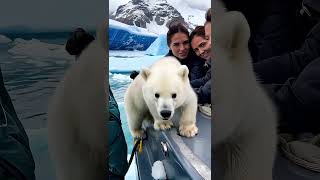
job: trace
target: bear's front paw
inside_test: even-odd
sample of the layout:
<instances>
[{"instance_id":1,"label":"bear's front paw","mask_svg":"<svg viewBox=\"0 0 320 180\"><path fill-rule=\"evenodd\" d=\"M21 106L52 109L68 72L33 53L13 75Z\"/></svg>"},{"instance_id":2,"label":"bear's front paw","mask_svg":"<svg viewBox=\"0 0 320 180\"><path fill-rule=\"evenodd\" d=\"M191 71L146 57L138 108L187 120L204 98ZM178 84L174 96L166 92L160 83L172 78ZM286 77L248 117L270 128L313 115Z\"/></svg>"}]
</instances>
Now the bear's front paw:
<instances>
[{"instance_id":1,"label":"bear's front paw","mask_svg":"<svg viewBox=\"0 0 320 180\"><path fill-rule=\"evenodd\" d=\"M191 124L193 125L180 125L179 130L180 135L182 136L189 137L193 137L198 133L198 129L195 124Z\"/></svg>"},{"instance_id":2,"label":"bear's front paw","mask_svg":"<svg viewBox=\"0 0 320 180\"><path fill-rule=\"evenodd\" d=\"M172 121L170 120L162 121L156 120L154 123L154 129L159 130L166 130L170 129L173 125Z\"/></svg>"},{"instance_id":3,"label":"bear's front paw","mask_svg":"<svg viewBox=\"0 0 320 180\"><path fill-rule=\"evenodd\" d=\"M135 138L139 138L143 137L144 131L142 130L132 130L132 136Z\"/></svg>"}]
</instances>

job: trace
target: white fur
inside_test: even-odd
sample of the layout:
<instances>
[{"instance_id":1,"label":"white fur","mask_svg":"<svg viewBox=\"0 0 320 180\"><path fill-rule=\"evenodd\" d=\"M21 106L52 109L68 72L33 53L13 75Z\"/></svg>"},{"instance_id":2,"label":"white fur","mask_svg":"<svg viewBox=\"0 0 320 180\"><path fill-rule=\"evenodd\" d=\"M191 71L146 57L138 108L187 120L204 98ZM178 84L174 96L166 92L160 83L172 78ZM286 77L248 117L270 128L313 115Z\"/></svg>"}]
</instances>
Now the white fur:
<instances>
[{"instance_id":1,"label":"white fur","mask_svg":"<svg viewBox=\"0 0 320 180\"><path fill-rule=\"evenodd\" d=\"M185 65L181 65L178 60L173 57L165 57L155 63L148 69L143 69L140 73L129 86L125 95L125 108L127 115L128 122L131 133L134 137L141 137L143 132L141 128L143 120L154 120L154 129L161 130L170 129L173 124L171 120L175 110L180 110L182 113L179 123L179 131L182 136L193 137L198 132L198 128L196 126L197 98L195 93L191 87L188 77L189 70ZM163 110L169 110L173 112L168 120L164 120L160 113ZM155 97L155 93L159 93L161 95L158 99ZM174 100L171 95L175 92L177 96Z\"/></svg>"},{"instance_id":2,"label":"white fur","mask_svg":"<svg viewBox=\"0 0 320 180\"><path fill-rule=\"evenodd\" d=\"M224 12L223 8L218 4L213 9L213 54L213 70L214 93L213 100L214 104L213 115L213 158L217 168L216 179L229 180L272 180L272 170L276 147L276 114L272 103L257 82L253 72L250 54L248 48L248 42L250 34L250 30L247 22L244 16L239 12Z\"/></svg>"},{"instance_id":3,"label":"white fur","mask_svg":"<svg viewBox=\"0 0 320 180\"><path fill-rule=\"evenodd\" d=\"M105 21L100 29L99 27L97 31L97 40L93 41L82 53L78 59L66 73L63 79L57 88L54 95L52 103L49 108L48 119L48 131L49 151L55 167L56 175L58 180L78 180L101 179L106 179L107 146L106 109L106 75L107 71L106 64L106 51L106 40L107 24Z\"/></svg>"}]
</instances>

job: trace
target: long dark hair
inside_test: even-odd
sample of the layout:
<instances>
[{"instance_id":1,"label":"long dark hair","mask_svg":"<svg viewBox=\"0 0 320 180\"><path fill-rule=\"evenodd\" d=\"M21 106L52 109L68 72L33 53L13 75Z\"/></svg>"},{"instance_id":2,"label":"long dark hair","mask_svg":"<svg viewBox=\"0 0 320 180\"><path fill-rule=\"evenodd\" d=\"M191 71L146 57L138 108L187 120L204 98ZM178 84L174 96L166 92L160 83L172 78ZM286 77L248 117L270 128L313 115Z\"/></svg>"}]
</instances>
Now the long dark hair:
<instances>
[{"instance_id":1,"label":"long dark hair","mask_svg":"<svg viewBox=\"0 0 320 180\"><path fill-rule=\"evenodd\" d=\"M204 26L198 26L191 32L190 37L190 41L193 41L191 40L195 37L193 36L198 36L204 38L205 40L205 31Z\"/></svg>"},{"instance_id":2,"label":"long dark hair","mask_svg":"<svg viewBox=\"0 0 320 180\"><path fill-rule=\"evenodd\" d=\"M183 33L188 37L189 41L190 41L189 35L189 31L187 29L181 22L177 21L172 21L169 25L169 29L167 33L167 43L168 47L169 47L171 43L171 39L173 35L180 32Z\"/></svg>"},{"instance_id":3,"label":"long dark hair","mask_svg":"<svg viewBox=\"0 0 320 180\"><path fill-rule=\"evenodd\" d=\"M211 22L211 15L212 11L211 8L209 8L206 13L205 16L206 20L206 24L208 22Z\"/></svg>"}]
</instances>

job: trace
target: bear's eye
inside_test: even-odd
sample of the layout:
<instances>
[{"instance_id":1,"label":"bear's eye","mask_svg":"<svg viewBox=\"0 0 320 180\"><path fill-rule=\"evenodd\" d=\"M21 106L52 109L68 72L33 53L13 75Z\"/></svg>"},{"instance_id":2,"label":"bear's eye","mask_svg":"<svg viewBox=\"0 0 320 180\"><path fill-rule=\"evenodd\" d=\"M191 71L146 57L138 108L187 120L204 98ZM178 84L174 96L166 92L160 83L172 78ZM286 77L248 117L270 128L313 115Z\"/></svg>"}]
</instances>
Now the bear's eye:
<instances>
[{"instance_id":1,"label":"bear's eye","mask_svg":"<svg viewBox=\"0 0 320 180\"><path fill-rule=\"evenodd\" d=\"M177 93L173 93L172 96L173 99L175 99L177 95L175 94Z\"/></svg>"},{"instance_id":2,"label":"bear's eye","mask_svg":"<svg viewBox=\"0 0 320 180\"><path fill-rule=\"evenodd\" d=\"M158 98L160 97L159 93L155 93L155 97Z\"/></svg>"}]
</instances>

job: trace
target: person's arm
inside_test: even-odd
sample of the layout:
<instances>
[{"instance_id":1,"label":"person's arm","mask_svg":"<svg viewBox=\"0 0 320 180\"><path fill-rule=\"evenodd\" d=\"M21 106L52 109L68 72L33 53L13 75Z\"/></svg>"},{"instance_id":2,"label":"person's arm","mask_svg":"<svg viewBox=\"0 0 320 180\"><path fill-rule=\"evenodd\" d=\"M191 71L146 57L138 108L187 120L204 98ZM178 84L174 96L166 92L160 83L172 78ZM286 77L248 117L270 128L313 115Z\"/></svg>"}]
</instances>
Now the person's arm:
<instances>
[{"instance_id":1,"label":"person's arm","mask_svg":"<svg viewBox=\"0 0 320 180\"><path fill-rule=\"evenodd\" d=\"M265 84L269 84L271 83L278 84L282 84L290 77L294 76L294 67L292 60L292 55L291 57L289 53L284 55L275 57L264 60L253 64L253 68L256 74L258 81L259 81ZM298 57L303 58L303 53L297 53L296 51L295 55L296 59Z\"/></svg>"},{"instance_id":2,"label":"person's arm","mask_svg":"<svg viewBox=\"0 0 320 180\"><path fill-rule=\"evenodd\" d=\"M191 80L190 83L193 88L199 88L200 86L204 86L206 82L210 80L211 78L211 69L210 69L206 72L205 76L202 77L197 79Z\"/></svg>"},{"instance_id":3,"label":"person's arm","mask_svg":"<svg viewBox=\"0 0 320 180\"><path fill-rule=\"evenodd\" d=\"M270 58L257 63L253 63L254 70L257 75L258 80L262 81L262 83L284 83L287 79L291 77L295 77L300 74L303 69L312 61L318 57L320 57L320 23L314 27L308 35L301 48L298 50L279 56Z\"/></svg>"},{"instance_id":4,"label":"person's arm","mask_svg":"<svg viewBox=\"0 0 320 180\"><path fill-rule=\"evenodd\" d=\"M283 84L263 84L263 86L266 91L275 104L280 114L280 128L286 127L290 130L307 130L303 128L319 127L320 124L318 120L320 116L318 109L320 102L320 57L311 63L300 73L298 77L294 77L290 78Z\"/></svg>"},{"instance_id":5,"label":"person's arm","mask_svg":"<svg viewBox=\"0 0 320 180\"><path fill-rule=\"evenodd\" d=\"M205 74L204 70L205 72L205 70L203 66L203 63L194 63L190 68L189 73L189 77L190 81L192 81L196 79L198 79L204 76Z\"/></svg>"},{"instance_id":6,"label":"person's arm","mask_svg":"<svg viewBox=\"0 0 320 180\"><path fill-rule=\"evenodd\" d=\"M208 81L207 81L204 85L197 89L195 89L196 95L197 93L198 100L198 104L203 104L207 103L211 104L211 79Z\"/></svg>"}]
</instances>

